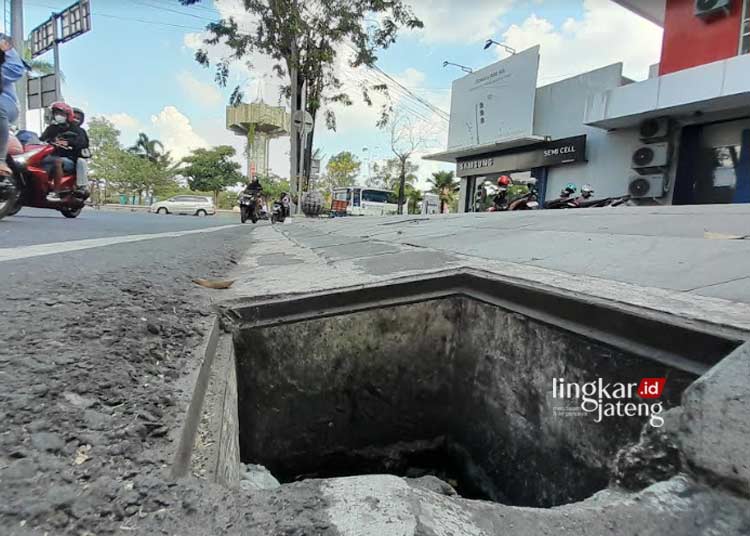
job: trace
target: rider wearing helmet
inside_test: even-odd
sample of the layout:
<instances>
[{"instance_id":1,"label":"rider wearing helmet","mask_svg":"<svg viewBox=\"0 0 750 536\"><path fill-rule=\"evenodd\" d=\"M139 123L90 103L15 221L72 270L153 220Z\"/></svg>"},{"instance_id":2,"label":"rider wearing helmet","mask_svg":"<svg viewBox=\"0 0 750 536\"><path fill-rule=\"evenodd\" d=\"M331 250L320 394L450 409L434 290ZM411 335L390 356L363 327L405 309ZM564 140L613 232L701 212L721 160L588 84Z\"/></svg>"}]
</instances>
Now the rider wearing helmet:
<instances>
[{"instance_id":1,"label":"rider wearing helmet","mask_svg":"<svg viewBox=\"0 0 750 536\"><path fill-rule=\"evenodd\" d=\"M498 192L493 199L493 203L495 210L507 210L507 198L508 188L512 183L512 178L508 175L502 175L497 179Z\"/></svg>"},{"instance_id":2,"label":"rider wearing helmet","mask_svg":"<svg viewBox=\"0 0 750 536\"><path fill-rule=\"evenodd\" d=\"M53 201L59 200L59 183L64 173L73 173L75 169L75 159L80 155L80 151L86 146L87 137L76 123L74 109L64 102L55 102L50 107L50 123L39 139L57 146L53 154L44 158L41 163L52 180L53 187L48 196L48 200Z\"/></svg>"},{"instance_id":3,"label":"rider wearing helmet","mask_svg":"<svg viewBox=\"0 0 750 536\"><path fill-rule=\"evenodd\" d=\"M83 150L89 149L89 139L86 130L82 127L85 120L85 113L79 108L75 107L73 108L74 116L74 124L79 127L84 138L84 145L80 149L75 157L80 157Z\"/></svg>"}]
</instances>

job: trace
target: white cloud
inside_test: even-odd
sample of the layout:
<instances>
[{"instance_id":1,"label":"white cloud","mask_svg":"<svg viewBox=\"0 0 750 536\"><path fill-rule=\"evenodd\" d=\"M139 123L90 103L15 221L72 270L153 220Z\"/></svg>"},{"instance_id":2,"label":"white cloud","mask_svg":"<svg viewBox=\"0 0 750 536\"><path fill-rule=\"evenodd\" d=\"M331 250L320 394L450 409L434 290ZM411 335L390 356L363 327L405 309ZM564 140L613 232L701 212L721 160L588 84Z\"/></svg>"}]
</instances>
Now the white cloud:
<instances>
[{"instance_id":1,"label":"white cloud","mask_svg":"<svg viewBox=\"0 0 750 536\"><path fill-rule=\"evenodd\" d=\"M177 76L177 80L180 86L189 97L196 102L206 107L214 107L218 106L222 103L223 98L221 93L214 83L208 83L200 81L193 75L186 71L182 71Z\"/></svg>"},{"instance_id":2,"label":"white cloud","mask_svg":"<svg viewBox=\"0 0 750 536\"><path fill-rule=\"evenodd\" d=\"M173 158L180 159L189 154L191 150L200 147L208 147L209 145L204 138L195 132L188 117L181 112L174 106L166 106L157 114L151 116L151 122L153 129L155 138L160 140L164 145L165 149L171 152Z\"/></svg>"},{"instance_id":3,"label":"white cloud","mask_svg":"<svg viewBox=\"0 0 750 536\"><path fill-rule=\"evenodd\" d=\"M570 18L557 27L544 18L532 15L519 25L510 26L503 34L504 41L513 48L521 50L541 44L539 84L543 85L614 63L624 62L624 75L639 79L646 79L649 65L658 62L661 46L662 29L608 0L584 0L584 14L581 20ZM508 55L498 47L497 52L500 57Z\"/></svg>"},{"instance_id":4,"label":"white cloud","mask_svg":"<svg viewBox=\"0 0 750 536\"><path fill-rule=\"evenodd\" d=\"M126 113L114 113L116 114L107 115L106 118L110 120L118 129L129 129L131 130L140 128L140 123L138 119Z\"/></svg>"},{"instance_id":5,"label":"white cloud","mask_svg":"<svg viewBox=\"0 0 750 536\"><path fill-rule=\"evenodd\" d=\"M513 4L513 0L465 0L459 3L454 0L413 0L411 4L417 17L421 19L424 24L424 28L415 32L423 41L429 43L475 43L497 35L502 27L501 18Z\"/></svg>"}]
</instances>

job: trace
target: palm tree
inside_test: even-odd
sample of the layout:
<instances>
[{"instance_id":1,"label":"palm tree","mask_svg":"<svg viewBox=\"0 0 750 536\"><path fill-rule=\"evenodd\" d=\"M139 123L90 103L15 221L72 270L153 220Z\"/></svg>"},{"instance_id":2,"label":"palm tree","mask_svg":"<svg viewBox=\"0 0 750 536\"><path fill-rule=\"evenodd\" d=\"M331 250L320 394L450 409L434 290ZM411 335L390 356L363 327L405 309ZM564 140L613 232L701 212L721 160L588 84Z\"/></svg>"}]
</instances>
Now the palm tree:
<instances>
[{"instance_id":1,"label":"palm tree","mask_svg":"<svg viewBox=\"0 0 750 536\"><path fill-rule=\"evenodd\" d=\"M440 213L444 213L445 209L445 206L453 202L455 195L459 188L459 182L455 179L453 171L439 171L433 173L429 181L432 185L431 192L438 194L440 201Z\"/></svg>"},{"instance_id":2,"label":"palm tree","mask_svg":"<svg viewBox=\"0 0 750 536\"><path fill-rule=\"evenodd\" d=\"M405 184L405 196L407 203L407 213L412 214L417 213L418 203L423 200L423 196L422 192L410 184Z\"/></svg>"},{"instance_id":3,"label":"palm tree","mask_svg":"<svg viewBox=\"0 0 750 536\"><path fill-rule=\"evenodd\" d=\"M147 134L140 132L137 141L128 151L139 156L146 158L152 162L158 163L164 158L164 147L161 141L154 139L150 139Z\"/></svg>"}]
</instances>

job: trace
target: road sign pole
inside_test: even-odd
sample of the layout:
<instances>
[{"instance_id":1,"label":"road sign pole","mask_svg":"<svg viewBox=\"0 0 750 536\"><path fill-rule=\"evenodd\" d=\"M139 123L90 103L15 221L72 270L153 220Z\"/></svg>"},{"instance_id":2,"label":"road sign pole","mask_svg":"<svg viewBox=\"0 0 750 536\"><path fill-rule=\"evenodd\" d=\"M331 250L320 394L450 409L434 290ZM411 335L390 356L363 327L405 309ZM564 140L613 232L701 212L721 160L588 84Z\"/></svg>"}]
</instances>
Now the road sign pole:
<instances>
[{"instance_id":1,"label":"road sign pole","mask_svg":"<svg viewBox=\"0 0 750 536\"><path fill-rule=\"evenodd\" d=\"M306 125L304 119L303 120L299 129L298 161L297 172L298 172L297 179L297 197L298 199L297 210L298 215L301 211L302 197L303 192L305 151ZM304 79L302 85L300 92L300 110L302 111L303 119L306 109L306 82Z\"/></svg>"},{"instance_id":2,"label":"road sign pole","mask_svg":"<svg viewBox=\"0 0 750 536\"><path fill-rule=\"evenodd\" d=\"M58 100L64 100L61 91L60 74L61 70L60 68L59 45L59 34L57 20L57 16L54 12L51 17L55 20L54 29L54 38L53 53L54 63L55 85L56 92Z\"/></svg>"}]
</instances>

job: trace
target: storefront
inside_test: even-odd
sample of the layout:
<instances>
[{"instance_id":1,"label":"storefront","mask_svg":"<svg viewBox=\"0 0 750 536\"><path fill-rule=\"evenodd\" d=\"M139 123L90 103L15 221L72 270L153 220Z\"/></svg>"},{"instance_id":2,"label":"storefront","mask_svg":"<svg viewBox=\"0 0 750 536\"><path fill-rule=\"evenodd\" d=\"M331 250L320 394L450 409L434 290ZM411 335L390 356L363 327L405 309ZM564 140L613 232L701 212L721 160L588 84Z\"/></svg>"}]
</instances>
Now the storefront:
<instances>
[{"instance_id":1,"label":"storefront","mask_svg":"<svg viewBox=\"0 0 750 536\"><path fill-rule=\"evenodd\" d=\"M551 168L564 165L586 163L586 134L568 138L537 143L530 146L516 148L494 153L462 158L457 159L457 176L461 179L462 203L459 210L463 212L481 211L486 208L482 193L488 183L490 190L500 175L511 175L515 184L521 185L533 179L542 199L546 198L547 181Z\"/></svg>"},{"instance_id":2,"label":"storefront","mask_svg":"<svg viewBox=\"0 0 750 536\"><path fill-rule=\"evenodd\" d=\"M682 127L680 135L681 139L677 165L675 189L673 200L673 204L742 203L750 202L750 117L747 118L707 123Z\"/></svg>"}]
</instances>

